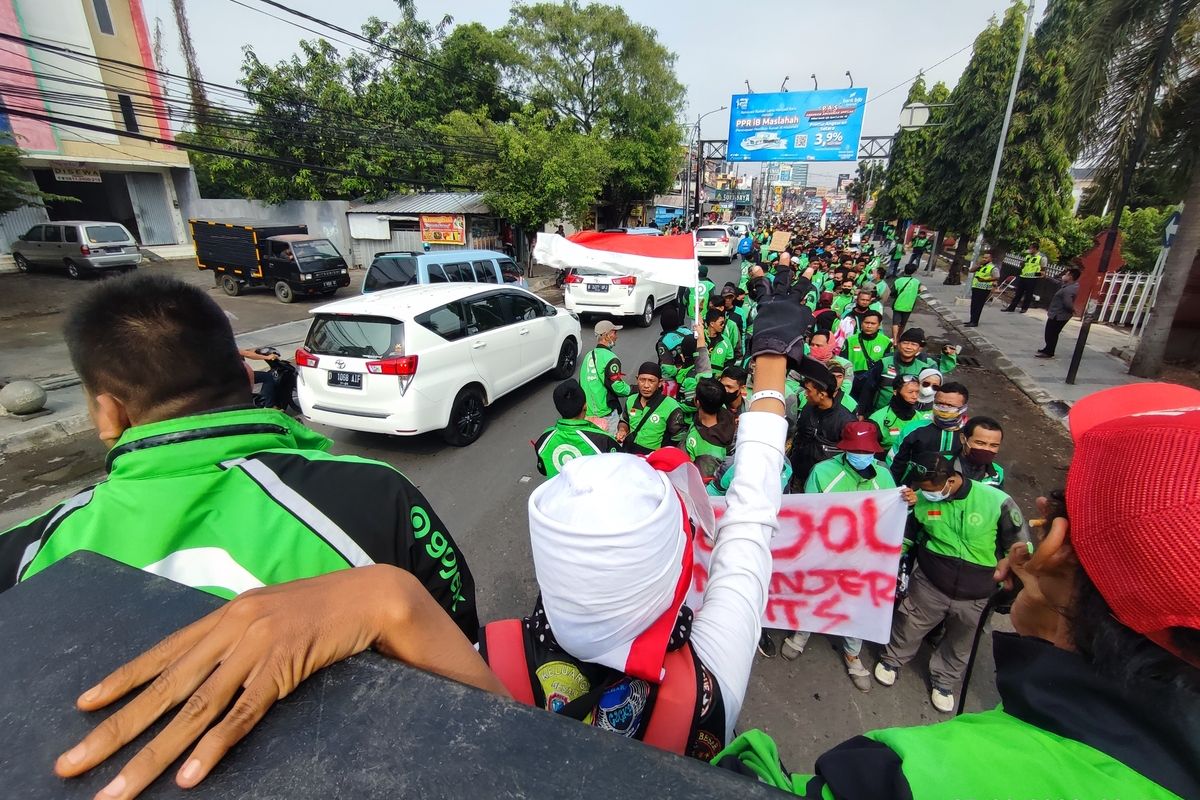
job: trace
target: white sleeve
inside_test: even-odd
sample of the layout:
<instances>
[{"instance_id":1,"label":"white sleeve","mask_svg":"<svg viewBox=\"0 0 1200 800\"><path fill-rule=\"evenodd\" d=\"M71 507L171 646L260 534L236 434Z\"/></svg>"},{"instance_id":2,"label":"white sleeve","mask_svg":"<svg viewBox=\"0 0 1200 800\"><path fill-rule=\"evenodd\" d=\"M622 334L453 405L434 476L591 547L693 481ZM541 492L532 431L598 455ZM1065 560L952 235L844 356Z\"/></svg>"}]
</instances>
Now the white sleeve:
<instances>
[{"instance_id":1,"label":"white sleeve","mask_svg":"<svg viewBox=\"0 0 1200 800\"><path fill-rule=\"evenodd\" d=\"M744 700L766 603L772 565L770 543L777 529L781 495L781 479L787 423L783 417L769 413L747 411L739 419L733 481L727 493L727 508L717 530L702 607L695 613L690 642L695 653L718 681L725 706L726 742L732 740L732 732Z\"/></svg>"}]
</instances>

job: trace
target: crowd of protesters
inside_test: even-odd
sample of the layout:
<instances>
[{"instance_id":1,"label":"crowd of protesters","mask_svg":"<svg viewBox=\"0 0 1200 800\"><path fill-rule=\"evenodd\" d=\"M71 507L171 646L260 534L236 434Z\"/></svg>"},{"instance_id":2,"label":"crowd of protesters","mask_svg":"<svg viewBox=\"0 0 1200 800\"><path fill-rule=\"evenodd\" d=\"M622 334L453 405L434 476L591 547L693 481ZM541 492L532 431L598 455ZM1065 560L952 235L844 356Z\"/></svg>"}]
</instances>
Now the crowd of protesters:
<instances>
[{"instance_id":1,"label":"crowd of protesters","mask_svg":"<svg viewBox=\"0 0 1200 800\"><path fill-rule=\"evenodd\" d=\"M0 537L15 581L76 549L93 549L141 568L194 542L242 554L279 545L275 528L263 525L260 541L214 516L174 516L135 536L112 521L141 502L170 506L184 458L197 478L194 505L228 502L286 516L278 495L253 490L267 476L318 503L353 503L355 497L329 494L330 485L383 499L393 517L341 531L347 541L290 533L298 559L216 611L101 681L78 700L83 710L103 709L146 682L157 702L131 702L57 760L59 775L79 775L108 758L176 704L200 696L104 789L106 798L134 797L187 751L175 782L197 785L278 699L318 669L370 647L396 659L602 729L730 769L805 797L1200 796L1200 393L1169 385L1129 386L1088 397L1071 411L1076 450L1064 489L1041 499L1033 526L1004 490L1000 422L969 413L969 390L953 378L959 350L949 345L929 354L924 331L907 325L919 290L919 254L896 275L895 238L858 239L852 221L777 220L752 232L740 279L717 288L705 275L667 310L654 352L630 357L637 373L627 373L619 353L619 326L601 320L579 376L554 388L558 421L534 441L534 458L547 480L529 497L528 522L538 589L526 617L477 626L468 561L418 490L385 464L322 455L329 441L288 424L266 437L262 427L286 416L272 409L243 410L250 388L227 321L203 291L147 275L110 281L73 315L68 340L99 433L133 470ZM734 734L756 652L773 657L777 645L761 628L782 493L899 490L910 507L890 639L867 667L863 641L841 640L848 680L859 691L892 684L928 641L931 705L952 712L976 629L1007 588L1016 633L993 635L1002 708L922 727L867 732L823 754L811 773L789 774L765 733ZM683 602L695 536L714 542L703 606L694 612ZM182 353L212 385L172 383ZM790 630L782 642L784 658L800 658L811 634ZM142 356L114 366L103 355L118 340ZM717 519L709 499L724 494L726 509ZM165 336L177 344L167 354L154 352Z\"/></svg>"}]
</instances>

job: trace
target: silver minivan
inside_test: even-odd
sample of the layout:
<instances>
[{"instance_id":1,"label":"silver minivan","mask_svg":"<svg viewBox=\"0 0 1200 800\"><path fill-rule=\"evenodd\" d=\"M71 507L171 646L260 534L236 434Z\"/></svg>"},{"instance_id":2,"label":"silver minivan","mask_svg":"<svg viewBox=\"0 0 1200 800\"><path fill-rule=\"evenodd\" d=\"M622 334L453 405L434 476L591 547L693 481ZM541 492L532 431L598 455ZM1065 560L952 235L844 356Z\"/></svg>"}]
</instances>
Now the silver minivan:
<instances>
[{"instance_id":1,"label":"silver minivan","mask_svg":"<svg viewBox=\"0 0 1200 800\"><path fill-rule=\"evenodd\" d=\"M80 278L86 274L109 270L125 271L136 268L143 258L138 243L126 228L119 223L104 221L54 221L33 226L13 244L12 250L17 269L28 272L31 268L64 269L71 278Z\"/></svg>"}]
</instances>

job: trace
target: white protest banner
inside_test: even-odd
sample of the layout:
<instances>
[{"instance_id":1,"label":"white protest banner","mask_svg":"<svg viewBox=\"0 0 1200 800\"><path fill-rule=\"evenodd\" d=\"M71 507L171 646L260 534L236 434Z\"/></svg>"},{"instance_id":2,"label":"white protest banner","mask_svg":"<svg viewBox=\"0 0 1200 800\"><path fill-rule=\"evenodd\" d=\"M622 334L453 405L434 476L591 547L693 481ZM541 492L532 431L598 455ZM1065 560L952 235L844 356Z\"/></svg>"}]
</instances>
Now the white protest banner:
<instances>
[{"instance_id":1,"label":"white protest banner","mask_svg":"<svg viewBox=\"0 0 1200 800\"><path fill-rule=\"evenodd\" d=\"M783 495L779 518L779 530L772 543L773 566L767 607L763 619L764 627L851 636L883 644L889 640L896 582L907 510L899 489L862 492ZM693 610L700 607L713 545L703 537L696 537L694 576L687 603ZM725 511L725 498L711 498L718 520Z\"/></svg>"}]
</instances>

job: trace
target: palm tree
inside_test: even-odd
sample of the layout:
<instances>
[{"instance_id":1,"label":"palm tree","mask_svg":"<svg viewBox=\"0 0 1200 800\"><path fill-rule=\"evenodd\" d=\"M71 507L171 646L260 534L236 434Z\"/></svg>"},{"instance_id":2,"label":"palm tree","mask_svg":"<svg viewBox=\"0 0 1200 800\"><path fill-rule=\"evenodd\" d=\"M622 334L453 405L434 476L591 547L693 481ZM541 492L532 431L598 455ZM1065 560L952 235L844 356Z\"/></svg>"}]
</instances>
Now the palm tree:
<instances>
[{"instance_id":1,"label":"palm tree","mask_svg":"<svg viewBox=\"0 0 1200 800\"><path fill-rule=\"evenodd\" d=\"M1105 269L1136 168L1160 169L1185 202L1180 228L1165 267L1156 305L1139 344L1130 372L1148 378L1160 373L1167 339L1187 277L1200 245L1200 131L1196 126L1200 111L1200 0L1098 0L1088 10L1090 21L1071 66L1075 115L1068 129L1068 139L1096 168L1096 178L1101 190L1116 195L1114 219L1100 264ZM1076 354L1081 351L1088 323L1086 319ZM1072 381L1076 361L1067 379Z\"/></svg>"}]
</instances>

